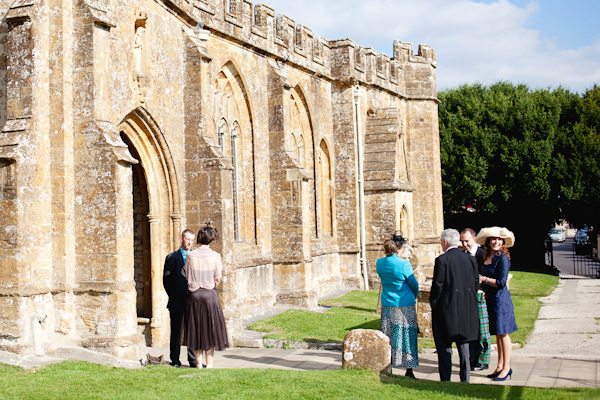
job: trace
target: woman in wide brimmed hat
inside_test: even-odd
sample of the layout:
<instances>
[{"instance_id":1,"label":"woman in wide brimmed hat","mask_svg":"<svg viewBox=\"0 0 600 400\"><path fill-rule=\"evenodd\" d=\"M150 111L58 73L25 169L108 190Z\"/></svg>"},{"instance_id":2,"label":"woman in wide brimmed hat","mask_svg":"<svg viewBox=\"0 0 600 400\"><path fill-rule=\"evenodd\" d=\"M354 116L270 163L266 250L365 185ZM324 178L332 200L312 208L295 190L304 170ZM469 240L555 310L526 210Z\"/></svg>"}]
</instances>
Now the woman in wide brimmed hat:
<instances>
[{"instance_id":1,"label":"woman in wide brimmed hat","mask_svg":"<svg viewBox=\"0 0 600 400\"><path fill-rule=\"evenodd\" d=\"M490 333L496 336L498 355L498 364L494 372L487 376L501 382L513 374L510 365L512 344L509 334L517 330L512 300L507 285L509 272L511 263L508 248L513 246L515 241L514 234L506 228L500 227L488 227L481 230L475 238L476 242L484 248L486 252L479 281L484 292L489 315Z\"/></svg>"}]
</instances>

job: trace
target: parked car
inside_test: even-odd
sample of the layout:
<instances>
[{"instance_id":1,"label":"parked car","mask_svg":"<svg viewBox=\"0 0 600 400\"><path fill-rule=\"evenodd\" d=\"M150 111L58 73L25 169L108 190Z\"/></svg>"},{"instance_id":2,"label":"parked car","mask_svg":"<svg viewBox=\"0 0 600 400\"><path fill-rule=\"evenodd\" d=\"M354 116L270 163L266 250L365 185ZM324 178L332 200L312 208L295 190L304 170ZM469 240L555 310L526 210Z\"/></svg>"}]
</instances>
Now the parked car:
<instances>
[{"instance_id":1,"label":"parked car","mask_svg":"<svg viewBox=\"0 0 600 400\"><path fill-rule=\"evenodd\" d=\"M580 245L588 243L589 240L588 231L589 230L586 226L585 228L579 229L576 234L575 237L575 243Z\"/></svg>"},{"instance_id":2,"label":"parked car","mask_svg":"<svg viewBox=\"0 0 600 400\"><path fill-rule=\"evenodd\" d=\"M552 228L549 232L549 236L553 243L554 242L558 242L563 243L566 239L566 234L564 230L559 228Z\"/></svg>"}]
</instances>

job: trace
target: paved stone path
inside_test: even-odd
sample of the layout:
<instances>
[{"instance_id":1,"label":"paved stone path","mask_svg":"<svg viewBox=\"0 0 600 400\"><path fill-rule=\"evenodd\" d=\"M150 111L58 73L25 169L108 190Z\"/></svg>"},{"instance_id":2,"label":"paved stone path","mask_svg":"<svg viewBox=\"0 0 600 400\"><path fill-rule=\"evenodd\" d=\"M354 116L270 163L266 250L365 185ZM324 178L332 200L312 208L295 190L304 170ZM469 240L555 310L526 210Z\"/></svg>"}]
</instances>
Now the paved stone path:
<instances>
[{"instance_id":1,"label":"paved stone path","mask_svg":"<svg viewBox=\"0 0 600 400\"><path fill-rule=\"evenodd\" d=\"M524 347L512 353L516 356L520 356L572 359L577 359L591 361L600 361L600 280L577 277L573 274L573 239L568 239L564 244L554 243L554 254L555 266L560 272L560 278L559 285L551 295L541 299L542 306L533 331Z\"/></svg>"},{"instance_id":2,"label":"paved stone path","mask_svg":"<svg viewBox=\"0 0 600 400\"><path fill-rule=\"evenodd\" d=\"M533 331L524 347L513 351L512 363L513 373L512 379L502 382L494 382L484 376L491 371L472 372L471 383L478 383L540 387L600 387L600 279L583 279L573 276L568 244L555 247L555 264L561 272L561 279L558 287L549 297L542 299L543 305ZM297 370L328 370L341 368L341 352L324 350L292 350L257 348L232 348L215 354L215 368L271 368ZM30 367L38 366L67 359L76 359L128 368L141 368L140 362L120 360L114 357L77 348L73 349L60 349L49 351L43 356L22 356L0 351L0 363ZM420 367L414 370L418 379L439 381L436 354L420 354ZM168 355L170 350L166 348L147 348L151 355ZM458 381L458 356L454 355L452 381ZM491 367L496 363L496 353L492 352ZM182 352L182 363L186 369L185 352ZM404 374L403 370L394 370L394 374ZM268 312L260 318L269 317Z\"/></svg>"}]
</instances>

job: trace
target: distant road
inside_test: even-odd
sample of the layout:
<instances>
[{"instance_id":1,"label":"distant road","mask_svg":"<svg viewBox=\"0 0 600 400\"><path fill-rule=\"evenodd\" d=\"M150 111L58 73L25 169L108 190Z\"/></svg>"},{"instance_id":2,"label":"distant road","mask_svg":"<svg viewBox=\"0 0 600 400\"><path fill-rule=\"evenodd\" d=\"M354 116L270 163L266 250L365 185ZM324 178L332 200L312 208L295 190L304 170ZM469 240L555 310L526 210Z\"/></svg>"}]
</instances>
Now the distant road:
<instances>
[{"instance_id":1,"label":"distant road","mask_svg":"<svg viewBox=\"0 0 600 400\"><path fill-rule=\"evenodd\" d=\"M563 243L553 243L554 264L557 269L562 273L573 275L581 275L591 277L595 277L600 271L600 263L582 255L573 255L574 238L569 238ZM577 266L574 265L574 261L575 257L577 261Z\"/></svg>"},{"instance_id":2,"label":"distant road","mask_svg":"<svg viewBox=\"0 0 600 400\"><path fill-rule=\"evenodd\" d=\"M574 238L567 238L565 242L561 243L553 243L553 247L554 263L555 267L561 272L570 274L574 274L573 259L573 252Z\"/></svg>"}]
</instances>

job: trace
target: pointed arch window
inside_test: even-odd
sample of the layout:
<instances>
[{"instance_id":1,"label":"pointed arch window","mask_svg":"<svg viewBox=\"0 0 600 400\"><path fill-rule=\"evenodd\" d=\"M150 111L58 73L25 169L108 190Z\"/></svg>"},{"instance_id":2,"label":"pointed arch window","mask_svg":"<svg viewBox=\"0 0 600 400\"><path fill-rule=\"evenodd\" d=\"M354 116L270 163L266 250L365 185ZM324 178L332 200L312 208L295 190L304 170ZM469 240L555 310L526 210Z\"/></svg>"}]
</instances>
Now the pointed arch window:
<instances>
[{"instance_id":1,"label":"pointed arch window","mask_svg":"<svg viewBox=\"0 0 600 400\"><path fill-rule=\"evenodd\" d=\"M219 145L224 155L231 163L231 205L233 213L229 214L232 218L228 221L234 240L256 244L256 229L257 213L255 191L254 149L253 127L247 95L242 79L234 65L230 62L225 64L217 75L214 84L214 119L217 130L216 134Z\"/></svg>"},{"instance_id":2,"label":"pointed arch window","mask_svg":"<svg viewBox=\"0 0 600 400\"><path fill-rule=\"evenodd\" d=\"M305 156L305 148L303 132L303 128L301 119L301 115L297 99L296 100L293 94L290 98L292 106L291 121L291 125L292 129L291 136L292 143L290 143L290 148L289 148L298 160L301 166L306 167Z\"/></svg>"}]
</instances>

